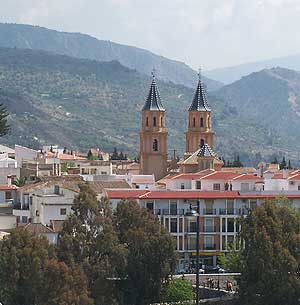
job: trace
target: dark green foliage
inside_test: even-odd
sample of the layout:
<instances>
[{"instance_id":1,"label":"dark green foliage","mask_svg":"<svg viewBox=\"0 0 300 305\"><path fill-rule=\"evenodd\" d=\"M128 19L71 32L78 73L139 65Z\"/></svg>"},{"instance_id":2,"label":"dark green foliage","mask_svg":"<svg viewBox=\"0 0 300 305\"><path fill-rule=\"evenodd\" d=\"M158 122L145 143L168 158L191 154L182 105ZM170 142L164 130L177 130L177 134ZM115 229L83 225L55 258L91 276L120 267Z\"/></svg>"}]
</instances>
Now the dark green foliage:
<instances>
[{"instance_id":1,"label":"dark green foliage","mask_svg":"<svg viewBox=\"0 0 300 305\"><path fill-rule=\"evenodd\" d=\"M7 134L9 130L9 126L7 121L8 113L6 110L6 108L0 102L0 137L1 137Z\"/></svg>"},{"instance_id":2,"label":"dark green foliage","mask_svg":"<svg viewBox=\"0 0 300 305\"><path fill-rule=\"evenodd\" d=\"M141 209L136 202L125 201L118 204L117 210L115 215L118 234L121 243L127 245L128 253L127 265L125 270L127 280L123 282L122 288L123 294L123 300L126 305L141 305L155 303L159 301L164 282L175 269L176 260L175 245L172 237L165 229L161 227L156 216L152 214L145 209Z\"/></svg>"},{"instance_id":3,"label":"dark green foliage","mask_svg":"<svg viewBox=\"0 0 300 305\"><path fill-rule=\"evenodd\" d=\"M20 178L16 178L13 182L13 184L19 187L20 187L24 186L26 182L26 178L24 177L18 177Z\"/></svg>"},{"instance_id":4,"label":"dark green foliage","mask_svg":"<svg viewBox=\"0 0 300 305\"><path fill-rule=\"evenodd\" d=\"M182 277L183 278L173 279L168 282L165 288L163 293L162 300L165 302L173 302L190 301L194 300L194 295L192 283Z\"/></svg>"},{"instance_id":5,"label":"dark green foliage","mask_svg":"<svg viewBox=\"0 0 300 305\"><path fill-rule=\"evenodd\" d=\"M222 161L224 162L224 167L243 167L243 163L240 160L240 158L238 154L237 156L235 156L233 161L227 160L227 163L226 161L223 157Z\"/></svg>"},{"instance_id":6,"label":"dark green foliage","mask_svg":"<svg viewBox=\"0 0 300 305\"><path fill-rule=\"evenodd\" d=\"M283 157L282 162L280 164L280 169L283 169L287 168L287 163L285 159L285 157Z\"/></svg>"},{"instance_id":7,"label":"dark green foliage","mask_svg":"<svg viewBox=\"0 0 300 305\"><path fill-rule=\"evenodd\" d=\"M74 214L69 217L64 223L63 230L59 247L59 257L69 264L75 263L83 268L89 281L89 286L96 305L117 304L118 294L116 290L117 281L111 280L120 276L123 277L123 268L126 264L126 255L127 251L124 245L120 244L113 224L110 211L107 200L97 201L96 194L91 190L87 184L82 184L80 187L81 191L77 199L75 199L73 207Z\"/></svg>"},{"instance_id":8,"label":"dark green foliage","mask_svg":"<svg viewBox=\"0 0 300 305\"><path fill-rule=\"evenodd\" d=\"M50 245L45 237L32 237L26 230L20 229L14 232L4 240L0 242L0 299L3 304L16 305L30 305L34 304L39 305L92 305L93 303L89 296L87 288L87 279L80 267L76 266L69 267L64 263L56 259L54 248Z\"/></svg>"},{"instance_id":9,"label":"dark green foliage","mask_svg":"<svg viewBox=\"0 0 300 305\"><path fill-rule=\"evenodd\" d=\"M240 287L241 303L245 305L283 305L292 305L297 304L300 294L300 278L299 274L300 256L299 246L300 244L300 220L299 213L294 210L283 198L272 202L267 202L253 210L248 218L242 219L242 228L241 237L245 242L245 248L242 254L242 264L240 282Z\"/></svg>"}]
</instances>

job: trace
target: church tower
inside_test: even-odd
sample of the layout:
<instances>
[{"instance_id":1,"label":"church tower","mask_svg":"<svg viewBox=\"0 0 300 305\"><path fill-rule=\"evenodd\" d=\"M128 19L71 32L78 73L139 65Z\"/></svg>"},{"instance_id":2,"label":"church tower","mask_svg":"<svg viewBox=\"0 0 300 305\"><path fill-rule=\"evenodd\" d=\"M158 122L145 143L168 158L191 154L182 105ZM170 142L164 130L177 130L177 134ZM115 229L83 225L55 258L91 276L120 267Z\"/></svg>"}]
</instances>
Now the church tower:
<instances>
[{"instance_id":1,"label":"church tower","mask_svg":"<svg viewBox=\"0 0 300 305\"><path fill-rule=\"evenodd\" d=\"M153 77L149 93L147 97L146 102L142 110L142 126L140 134L140 160L141 174L155 174L155 181L163 178L167 173L167 132L165 124L165 110L161 102L160 95L156 83L154 73L152 73L152 77Z\"/></svg>"},{"instance_id":2,"label":"church tower","mask_svg":"<svg viewBox=\"0 0 300 305\"><path fill-rule=\"evenodd\" d=\"M204 86L201 79L201 74L199 71L199 79L196 91L191 105L189 109L188 118L188 129L186 133L186 150L185 155L186 159L189 156L205 144L208 144L213 149L214 131L213 133L212 129L211 109L208 103L206 94Z\"/></svg>"}]
</instances>

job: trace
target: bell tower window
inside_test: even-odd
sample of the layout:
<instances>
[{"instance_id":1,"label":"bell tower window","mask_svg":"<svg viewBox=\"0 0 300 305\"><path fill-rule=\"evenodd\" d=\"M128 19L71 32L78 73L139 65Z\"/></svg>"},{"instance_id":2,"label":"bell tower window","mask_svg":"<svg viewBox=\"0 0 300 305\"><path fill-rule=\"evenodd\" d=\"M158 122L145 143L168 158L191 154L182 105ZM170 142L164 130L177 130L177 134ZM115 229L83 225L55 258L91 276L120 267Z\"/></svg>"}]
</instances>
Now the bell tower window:
<instances>
[{"instance_id":1,"label":"bell tower window","mask_svg":"<svg viewBox=\"0 0 300 305\"><path fill-rule=\"evenodd\" d=\"M153 126L156 127L156 117L153 117Z\"/></svg>"},{"instance_id":2,"label":"bell tower window","mask_svg":"<svg viewBox=\"0 0 300 305\"><path fill-rule=\"evenodd\" d=\"M202 116L200 119L200 127L204 127L204 122Z\"/></svg>"},{"instance_id":3,"label":"bell tower window","mask_svg":"<svg viewBox=\"0 0 300 305\"><path fill-rule=\"evenodd\" d=\"M158 140L156 139L154 139L153 144L153 151L158 151Z\"/></svg>"},{"instance_id":4,"label":"bell tower window","mask_svg":"<svg viewBox=\"0 0 300 305\"><path fill-rule=\"evenodd\" d=\"M196 125L196 121L194 116L193 121L193 127L197 126Z\"/></svg>"},{"instance_id":5,"label":"bell tower window","mask_svg":"<svg viewBox=\"0 0 300 305\"><path fill-rule=\"evenodd\" d=\"M147 116L146 118L146 125L148 128L149 124L149 120Z\"/></svg>"},{"instance_id":6,"label":"bell tower window","mask_svg":"<svg viewBox=\"0 0 300 305\"><path fill-rule=\"evenodd\" d=\"M200 143L200 147L203 147L205 143L204 139L201 139Z\"/></svg>"},{"instance_id":7,"label":"bell tower window","mask_svg":"<svg viewBox=\"0 0 300 305\"><path fill-rule=\"evenodd\" d=\"M163 117L161 117L161 127L163 127Z\"/></svg>"}]
</instances>

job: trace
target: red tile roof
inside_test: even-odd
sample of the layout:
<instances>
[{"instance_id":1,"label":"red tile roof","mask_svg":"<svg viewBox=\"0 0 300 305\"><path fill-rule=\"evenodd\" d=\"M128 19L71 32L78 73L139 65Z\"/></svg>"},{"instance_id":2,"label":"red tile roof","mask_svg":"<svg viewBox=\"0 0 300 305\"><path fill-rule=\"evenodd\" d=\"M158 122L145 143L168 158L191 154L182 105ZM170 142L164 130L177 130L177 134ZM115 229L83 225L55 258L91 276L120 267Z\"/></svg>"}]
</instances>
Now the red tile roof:
<instances>
[{"instance_id":1,"label":"red tile roof","mask_svg":"<svg viewBox=\"0 0 300 305\"><path fill-rule=\"evenodd\" d=\"M300 180L300 173L293 175L288 178L288 180Z\"/></svg>"},{"instance_id":2,"label":"red tile roof","mask_svg":"<svg viewBox=\"0 0 300 305\"><path fill-rule=\"evenodd\" d=\"M150 191L146 190L141 190L136 189L132 190L107 190L106 193L107 197L111 199L139 199L139 197Z\"/></svg>"},{"instance_id":3,"label":"red tile roof","mask_svg":"<svg viewBox=\"0 0 300 305\"><path fill-rule=\"evenodd\" d=\"M201 180L231 180L236 177L240 176L242 174L239 174L231 172L226 172L216 171L201 178Z\"/></svg>"},{"instance_id":4,"label":"red tile roof","mask_svg":"<svg viewBox=\"0 0 300 305\"><path fill-rule=\"evenodd\" d=\"M237 181L244 181L248 180L259 181L263 182L265 180L262 177L251 174L244 174L240 175L232 179L232 180Z\"/></svg>"},{"instance_id":5,"label":"red tile roof","mask_svg":"<svg viewBox=\"0 0 300 305\"><path fill-rule=\"evenodd\" d=\"M182 173L172 177L169 178L172 180L176 180L180 179L187 180L194 180L199 179L210 174L214 173L214 171L212 170L207 170L209 171L205 171L196 173Z\"/></svg>"},{"instance_id":6,"label":"red tile roof","mask_svg":"<svg viewBox=\"0 0 300 305\"><path fill-rule=\"evenodd\" d=\"M18 189L18 187L14 185L0 185L0 191L16 190Z\"/></svg>"},{"instance_id":7,"label":"red tile roof","mask_svg":"<svg viewBox=\"0 0 300 305\"><path fill-rule=\"evenodd\" d=\"M114 191L106 191L108 198L113 199L272 199L281 196L277 194L242 194L237 191L204 191L184 190L164 191L130 190L122 190L118 191L112 190ZM285 194L284 197L291 199L296 198L300 198L300 193L298 194Z\"/></svg>"},{"instance_id":8,"label":"red tile roof","mask_svg":"<svg viewBox=\"0 0 300 305\"><path fill-rule=\"evenodd\" d=\"M219 191L202 191L184 190L186 191L180 190L176 190L178 191L150 191L144 195L140 196L140 199L201 199L212 199L231 198L235 198L238 196L238 192L232 191L221 192Z\"/></svg>"}]
</instances>

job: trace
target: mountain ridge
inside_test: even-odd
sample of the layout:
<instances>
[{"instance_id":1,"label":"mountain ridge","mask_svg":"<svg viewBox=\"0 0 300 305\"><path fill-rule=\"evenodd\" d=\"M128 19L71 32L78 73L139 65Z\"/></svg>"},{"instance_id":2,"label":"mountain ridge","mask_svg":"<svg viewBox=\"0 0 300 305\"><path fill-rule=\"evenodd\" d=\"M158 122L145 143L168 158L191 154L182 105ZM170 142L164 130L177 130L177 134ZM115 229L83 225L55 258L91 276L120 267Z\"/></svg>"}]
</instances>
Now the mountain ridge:
<instances>
[{"instance_id":1,"label":"mountain ridge","mask_svg":"<svg viewBox=\"0 0 300 305\"><path fill-rule=\"evenodd\" d=\"M0 23L0 46L5 47L25 49L27 48L31 49L49 51L58 54L72 56L72 57L89 59L101 61L108 61L115 60L119 61L122 65L138 71L143 74L150 75L153 68L156 68L157 77L162 80L169 81L191 87L197 78L197 73L191 68L183 62L172 60L144 49L112 42L108 40L101 40L87 34L63 32L49 29L44 27L21 24ZM211 90L215 90L221 87L221 83L206 78L207 87Z\"/></svg>"},{"instance_id":2,"label":"mountain ridge","mask_svg":"<svg viewBox=\"0 0 300 305\"><path fill-rule=\"evenodd\" d=\"M151 78L131 69L123 66L118 61L106 62L101 62L27 49L0 48L0 101L4 102L10 113L11 134L0 140L7 144L19 144L36 148L46 144L57 144L63 147L85 151L91 147L100 147L104 150L112 152L114 147L129 154L133 157L137 155L139 146L139 133L141 121L141 111L150 88ZM243 164L254 165L262 159L270 159L275 150L287 153L290 149L294 154L297 148L295 143L288 148L289 139L280 131L274 131L270 134L269 128L256 120L250 122L229 99L229 104L223 97L211 93L208 97L213 117L213 127L216 134L214 150L221 156L230 159L239 154ZM157 81L163 103L167 113L167 126L169 134L168 145L170 151L176 149L179 155L183 154L188 112L195 90L171 82ZM273 137L277 137L279 141L272 142Z\"/></svg>"},{"instance_id":3,"label":"mountain ridge","mask_svg":"<svg viewBox=\"0 0 300 305\"><path fill-rule=\"evenodd\" d=\"M257 61L249 62L238 65L221 68L205 71L203 74L208 77L220 81L226 85L234 82L240 79L244 76L251 74L251 73L260 71L264 69L270 69L276 67L280 67L300 71L300 54L295 54L288 56L280 57Z\"/></svg>"}]
</instances>

